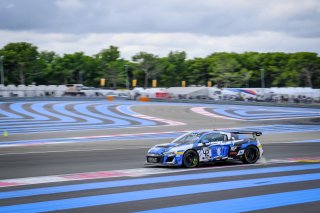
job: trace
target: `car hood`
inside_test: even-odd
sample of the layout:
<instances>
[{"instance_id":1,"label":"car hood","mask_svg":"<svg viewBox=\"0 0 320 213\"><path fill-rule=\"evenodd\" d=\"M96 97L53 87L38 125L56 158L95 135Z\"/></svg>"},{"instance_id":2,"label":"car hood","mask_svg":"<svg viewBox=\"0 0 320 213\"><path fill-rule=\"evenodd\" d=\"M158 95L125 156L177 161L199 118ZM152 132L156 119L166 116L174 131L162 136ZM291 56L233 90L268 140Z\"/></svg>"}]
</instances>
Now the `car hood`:
<instances>
[{"instance_id":1,"label":"car hood","mask_svg":"<svg viewBox=\"0 0 320 213\"><path fill-rule=\"evenodd\" d=\"M155 146L150 149L149 149L148 153L151 154L160 154L160 155L164 153L165 152L171 152L169 151L175 152L179 150L185 150L193 146L191 145L193 144L180 144L169 143L165 144L160 144Z\"/></svg>"}]
</instances>

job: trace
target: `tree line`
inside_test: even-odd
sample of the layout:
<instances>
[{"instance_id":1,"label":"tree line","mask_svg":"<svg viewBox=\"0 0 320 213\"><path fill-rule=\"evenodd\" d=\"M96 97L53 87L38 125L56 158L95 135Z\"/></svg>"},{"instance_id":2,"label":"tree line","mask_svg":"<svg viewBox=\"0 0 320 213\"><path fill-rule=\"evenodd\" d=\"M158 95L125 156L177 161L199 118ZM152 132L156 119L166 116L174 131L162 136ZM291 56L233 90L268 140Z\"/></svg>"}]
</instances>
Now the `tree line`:
<instances>
[{"instance_id":1,"label":"tree line","mask_svg":"<svg viewBox=\"0 0 320 213\"><path fill-rule=\"evenodd\" d=\"M220 52L211 54L204 58L197 57L189 60L185 51L170 51L166 57L160 57L154 54L142 51L133 56L131 61L122 58L118 47L110 46L93 55L89 56L82 52L60 55L52 51L39 51L37 46L26 42L18 42L5 45L0 51L0 55L3 63L5 84L23 84L28 85L34 83L38 85L67 84L81 84L98 87L101 78L106 78L106 87L115 88L125 88L128 81L130 86L133 79L137 80L137 86L150 87L151 80L157 80L157 87L164 87L181 86L181 81L186 81L188 85L207 85L209 80L214 85L220 87L307 87L320 88L320 58L317 53L309 52L285 53L281 52L263 53L256 52L234 53Z\"/></svg>"}]
</instances>

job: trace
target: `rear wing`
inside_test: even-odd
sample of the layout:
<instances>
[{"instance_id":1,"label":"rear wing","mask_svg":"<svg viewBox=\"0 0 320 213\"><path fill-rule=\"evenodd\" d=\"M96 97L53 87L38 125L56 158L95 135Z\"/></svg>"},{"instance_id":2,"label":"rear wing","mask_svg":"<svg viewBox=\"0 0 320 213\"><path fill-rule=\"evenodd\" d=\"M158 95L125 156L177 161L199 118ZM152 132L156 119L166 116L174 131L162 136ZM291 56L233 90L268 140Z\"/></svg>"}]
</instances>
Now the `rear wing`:
<instances>
[{"instance_id":1,"label":"rear wing","mask_svg":"<svg viewBox=\"0 0 320 213\"><path fill-rule=\"evenodd\" d=\"M238 134L252 134L253 137L260 136L262 135L262 132L258 131L233 131L229 133Z\"/></svg>"}]
</instances>

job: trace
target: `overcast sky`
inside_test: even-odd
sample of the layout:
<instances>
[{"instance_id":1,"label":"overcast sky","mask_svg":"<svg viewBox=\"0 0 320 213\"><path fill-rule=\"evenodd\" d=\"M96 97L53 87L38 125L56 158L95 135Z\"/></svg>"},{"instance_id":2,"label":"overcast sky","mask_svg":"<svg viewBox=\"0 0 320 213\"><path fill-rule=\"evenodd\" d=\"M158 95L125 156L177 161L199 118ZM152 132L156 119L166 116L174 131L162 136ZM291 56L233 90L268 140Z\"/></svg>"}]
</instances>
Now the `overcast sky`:
<instances>
[{"instance_id":1,"label":"overcast sky","mask_svg":"<svg viewBox=\"0 0 320 213\"><path fill-rule=\"evenodd\" d=\"M204 57L214 52L226 51L241 52L249 51L268 52L280 51L287 52L307 51L320 53L320 0L0 0L0 49L7 43L25 41L35 44L41 50L55 51L60 54L82 51L89 55L97 54L101 49L114 45L119 47L123 58L129 59L139 51L145 51L161 56L167 55L170 50L186 51L189 58L198 57Z\"/></svg>"}]
</instances>

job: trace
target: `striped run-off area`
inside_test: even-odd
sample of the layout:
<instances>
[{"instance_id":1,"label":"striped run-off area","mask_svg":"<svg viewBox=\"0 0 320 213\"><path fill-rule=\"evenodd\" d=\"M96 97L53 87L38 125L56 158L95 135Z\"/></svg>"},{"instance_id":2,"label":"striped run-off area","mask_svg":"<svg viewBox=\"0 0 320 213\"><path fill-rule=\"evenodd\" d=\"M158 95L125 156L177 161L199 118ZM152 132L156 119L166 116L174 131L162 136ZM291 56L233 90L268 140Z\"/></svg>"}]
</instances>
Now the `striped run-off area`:
<instances>
[{"instance_id":1,"label":"striped run-off area","mask_svg":"<svg viewBox=\"0 0 320 213\"><path fill-rule=\"evenodd\" d=\"M289 212L298 206L306 206L312 212L318 212L320 201L320 164L316 163L305 164L292 162L280 164L259 164L252 166L209 167L192 169L171 169L167 168L159 169L155 168L130 170L115 173L100 173L101 177L97 174L89 178L83 174L82 179L79 174L69 175L71 181L49 181L47 177L37 177L45 180L32 183L29 177L29 183L22 186L3 186L0 190L0 212L14 212L21 213L57 211L68 212L214 212L235 212L239 212L259 210L267 210L271 212L283 210ZM69 177L64 174L65 179Z\"/></svg>"},{"instance_id":2,"label":"striped run-off area","mask_svg":"<svg viewBox=\"0 0 320 213\"><path fill-rule=\"evenodd\" d=\"M101 101L47 101L27 102L21 101L19 102L0 102L0 131L5 130L12 134L19 134L43 132L66 131L76 131L98 129L115 129L133 127L158 126L169 126L186 125L183 122L151 116L135 112L131 106L151 106L156 105L171 106L167 103L144 103L125 101L117 101L113 102ZM195 113L210 117L235 120L248 121L271 120L320 117L320 109L309 109L286 107L239 106L235 105L203 104L171 103L171 105L188 106L194 114Z\"/></svg>"},{"instance_id":3,"label":"striped run-off area","mask_svg":"<svg viewBox=\"0 0 320 213\"><path fill-rule=\"evenodd\" d=\"M71 143L79 143L83 142L85 143L90 142L119 140L120 141L140 140L161 139L173 139L189 131L167 131L165 132L154 132L144 133L122 134L114 134L94 136L73 137L65 138L60 138L23 140L3 142L0 143L0 147L11 146L17 146L40 145L48 144ZM232 131L261 131L265 135L277 133L282 133L305 132L309 132L320 131L320 125L268 125L266 126L253 126L238 128L233 128L221 129L219 130ZM318 142L319 140L306 140L301 141L291 141L285 143L306 142Z\"/></svg>"},{"instance_id":4,"label":"striped run-off area","mask_svg":"<svg viewBox=\"0 0 320 213\"><path fill-rule=\"evenodd\" d=\"M234 120L247 121L272 120L282 120L298 118L305 118L320 117L320 110L315 108L315 109L294 108L290 107L277 107L255 106L245 106L215 105L214 107L210 106L201 106L193 107L191 110L196 113L211 117L226 119Z\"/></svg>"},{"instance_id":5,"label":"striped run-off area","mask_svg":"<svg viewBox=\"0 0 320 213\"><path fill-rule=\"evenodd\" d=\"M161 125L184 125L184 123L140 114L133 111L129 102L120 102L116 103L103 101L48 101L44 101L40 102L17 102L13 103L5 102L0 103L0 129L5 130L13 134L59 131L85 130L96 129L108 129L130 127L137 127Z\"/></svg>"}]
</instances>

